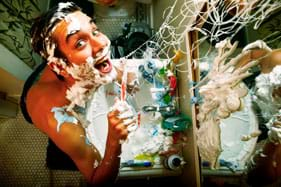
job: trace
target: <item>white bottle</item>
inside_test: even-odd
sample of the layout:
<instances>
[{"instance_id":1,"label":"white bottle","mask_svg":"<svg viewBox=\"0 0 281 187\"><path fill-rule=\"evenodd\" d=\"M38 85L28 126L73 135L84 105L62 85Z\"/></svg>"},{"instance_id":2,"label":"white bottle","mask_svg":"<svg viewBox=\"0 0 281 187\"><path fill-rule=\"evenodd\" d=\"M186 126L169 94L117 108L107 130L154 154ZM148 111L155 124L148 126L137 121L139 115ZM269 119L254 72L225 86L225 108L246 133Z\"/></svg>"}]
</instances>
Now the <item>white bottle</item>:
<instances>
[{"instance_id":1,"label":"white bottle","mask_svg":"<svg viewBox=\"0 0 281 187\"><path fill-rule=\"evenodd\" d=\"M172 154L174 155L171 155L164 160L164 165L167 169L174 170L178 169L181 165L182 165L183 161L182 157L176 154Z\"/></svg>"}]
</instances>

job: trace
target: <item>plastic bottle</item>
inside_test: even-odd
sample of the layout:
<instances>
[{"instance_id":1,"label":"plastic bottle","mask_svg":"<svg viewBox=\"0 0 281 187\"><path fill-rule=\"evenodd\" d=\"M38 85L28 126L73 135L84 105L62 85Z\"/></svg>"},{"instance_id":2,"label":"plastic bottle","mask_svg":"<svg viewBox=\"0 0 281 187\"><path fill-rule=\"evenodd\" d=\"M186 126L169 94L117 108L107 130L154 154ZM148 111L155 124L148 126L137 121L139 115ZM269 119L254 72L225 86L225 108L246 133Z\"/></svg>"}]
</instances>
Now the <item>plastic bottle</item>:
<instances>
[{"instance_id":1,"label":"plastic bottle","mask_svg":"<svg viewBox=\"0 0 281 187\"><path fill-rule=\"evenodd\" d=\"M171 155L164 160L164 165L167 169L174 170L178 169L181 166L183 161L182 157L176 154L172 154L174 155Z\"/></svg>"}]
</instances>

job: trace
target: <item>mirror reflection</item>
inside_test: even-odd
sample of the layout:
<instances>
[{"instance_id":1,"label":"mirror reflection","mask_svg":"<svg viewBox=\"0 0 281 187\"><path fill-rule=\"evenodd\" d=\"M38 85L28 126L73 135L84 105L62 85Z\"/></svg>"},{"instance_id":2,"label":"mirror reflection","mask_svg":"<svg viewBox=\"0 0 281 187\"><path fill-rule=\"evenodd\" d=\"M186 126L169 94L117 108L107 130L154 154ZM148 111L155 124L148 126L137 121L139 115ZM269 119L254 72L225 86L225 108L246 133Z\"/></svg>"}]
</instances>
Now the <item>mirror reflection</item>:
<instances>
[{"instance_id":1,"label":"mirror reflection","mask_svg":"<svg viewBox=\"0 0 281 187\"><path fill-rule=\"evenodd\" d=\"M166 0L97 0L65 2L60 0L12 2L5 0L0 3L0 14L2 18L0 26L0 51L2 55L0 85L0 104L1 127L0 132L14 132L13 136L4 134L0 136L2 142L17 142L16 145L24 145L13 154L8 151L14 147L1 144L5 161L0 163L3 168L0 178L4 185L67 185L71 180L76 186L91 184L95 185L106 184L127 186L138 181L152 186L166 184L184 186L216 186L232 184L238 186L277 183L281 175L279 162L280 154L280 56L280 2L271 0L189 0L170 1ZM43 138L38 166L32 156L28 165L20 159L13 158L19 155L29 155L30 149L25 144L26 137ZM23 117L31 124L32 133L24 128L19 132L10 128L19 126L18 119L24 122ZM64 172L73 171L76 177L63 175L63 181L56 180L57 169ZM47 11L50 12L36 20L32 19ZM18 160L23 166L19 167L12 165ZM26 182L23 178L27 175L31 176ZM39 143L32 138L32 145Z\"/></svg>"},{"instance_id":2,"label":"mirror reflection","mask_svg":"<svg viewBox=\"0 0 281 187\"><path fill-rule=\"evenodd\" d=\"M235 175L242 176L246 173L248 177L248 184L258 185L276 182L277 178L262 175L264 170L273 171L277 166L272 167L271 163L277 161L268 155L277 154L279 147L271 147L271 144L277 145L276 139L272 137L277 134L276 124L278 123L279 109L277 89L279 89L278 82L278 72L279 59L275 58L279 51L279 31L275 31L274 26L279 20L280 5L270 1L225 1L210 5L208 13L200 18L202 22L199 32L198 45L194 48L199 50L200 56L197 60L200 71L200 82L195 86L199 110L198 115L199 126L197 143L202 161L203 174L208 182L216 181L213 177L218 179L222 175L226 175L233 179ZM271 11L269 18L265 19L266 9ZM278 171L273 176L279 176Z\"/></svg>"}]
</instances>

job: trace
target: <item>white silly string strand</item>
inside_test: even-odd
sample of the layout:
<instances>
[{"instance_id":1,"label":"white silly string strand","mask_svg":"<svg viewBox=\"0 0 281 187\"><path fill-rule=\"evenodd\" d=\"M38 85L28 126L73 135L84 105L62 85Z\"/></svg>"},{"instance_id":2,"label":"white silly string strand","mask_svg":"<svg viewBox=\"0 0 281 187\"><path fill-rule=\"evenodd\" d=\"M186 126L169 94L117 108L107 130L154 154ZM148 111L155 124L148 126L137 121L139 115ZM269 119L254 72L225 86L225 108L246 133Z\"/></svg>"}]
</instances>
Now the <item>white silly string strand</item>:
<instances>
[{"instance_id":1,"label":"white silly string strand","mask_svg":"<svg viewBox=\"0 0 281 187\"><path fill-rule=\"evenodd\" d=\"M165 18L158 32L156 33L145 43L125 57L126 58L132 57L136 53L141 51L145 54L143 47L146 46L149 50L153 50L153 58L163 58L171 60L174 55L174 50L179 50L186 54L184 45L186 34L191 31L197 31L203 35L197 42L193 44L191 50L193 50L206 40L215 41L215 42L219 41L219 38L225 35L231 38L241 30L246 24L254 23L256 29L269 14L281 7L281 2L277 2L273 0L256 0L248 1L243 4L243 10L239 11L239 8L237 4L225 5L224 1L214 0L209 0L208 5L208 12L201 12L201 7L198 1L185 1L178 5L178 1L176 1L170 6L166 8L163 14L163 18ZM199 17L203 23L213 26L209 29L204 28L189 21L196 17ZM226 16L229 16L229 12L236 10L236 14L227 19ZM175 7L180 6L179 10L177 9L178 14L175 14ZM208 2L206 1L199 1L201 2Z\"/></svg>"}]
</instances>

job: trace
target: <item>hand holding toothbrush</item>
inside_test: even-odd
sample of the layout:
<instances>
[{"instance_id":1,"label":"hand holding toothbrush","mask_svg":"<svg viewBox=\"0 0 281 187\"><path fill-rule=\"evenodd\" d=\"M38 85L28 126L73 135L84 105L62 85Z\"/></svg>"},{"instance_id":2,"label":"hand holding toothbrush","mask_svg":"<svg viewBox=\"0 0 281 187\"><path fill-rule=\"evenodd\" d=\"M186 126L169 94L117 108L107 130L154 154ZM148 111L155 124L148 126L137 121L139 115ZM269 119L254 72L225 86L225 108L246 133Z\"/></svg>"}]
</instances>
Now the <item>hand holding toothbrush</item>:
<instances>
[{"instance_id":1,"label":"hand holding toothbrush","mask_svg":"<svg viewBox=\"0 0 281 187\"><path fill-rule=\"evenodd\" d=\"M137 120L133 107L129 105L126 101L126 97L127 81L127 76L128 76L126 67L124 67L124 68L121 85L120 99L118 98L115 99L115 102L111 109L111 111L118 111L118 120L119 118L122 122L127 128L128 132L134 131L137 127Z\"/></svg>"}]
</instances>

